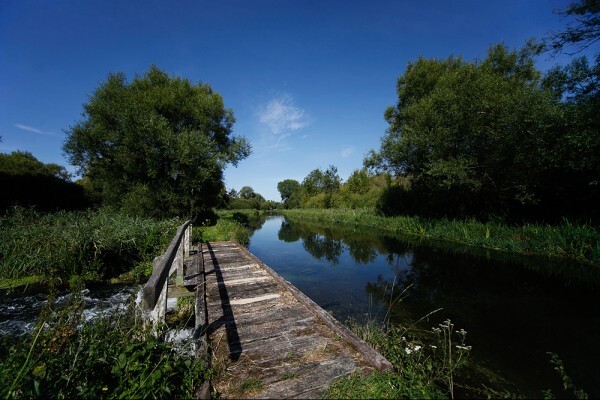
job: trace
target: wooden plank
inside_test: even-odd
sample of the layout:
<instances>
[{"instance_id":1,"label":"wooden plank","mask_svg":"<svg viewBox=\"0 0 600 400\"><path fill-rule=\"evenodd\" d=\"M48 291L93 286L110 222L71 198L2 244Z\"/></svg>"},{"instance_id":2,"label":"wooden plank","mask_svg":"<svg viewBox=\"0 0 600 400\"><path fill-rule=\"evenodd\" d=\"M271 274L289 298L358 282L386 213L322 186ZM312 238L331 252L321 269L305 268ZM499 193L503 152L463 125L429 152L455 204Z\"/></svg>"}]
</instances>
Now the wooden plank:
<instances>
[{"instance_id":1,"label":"wooden plank","mask_svg":"<svg viewBox=\"0 0 600 400\"><path fill-rule=\"evenodd\" d=\"M362 354L365 359L378 369L383 370L392 369L393 367L389 361L358 337L351 331L291 284L285 280L269 267L263 263L245 248L239 249L246 253L248 257L256 260L268 273L272 275L275 280L282 285L313 313L318 317L337 334L355 347L358 352Z\"/></svg>"},{"instance_id":2,"label":"wooden plank","mask_svg":"<svg viewBox=\"0 0 600 400\"><path fill-rule=\"evenodd\" d=\"M222 397L286 398L290 397L309 398L321 397L333 380L359 369L385 368L390 363L373 350L369 351L363 348L368 346L322 309L242 247L232 242L208 243L201 252L205 268L208 323L208 332L213 350L213 360L217 360L217 370L225 370L222 374L215 377L214 384ZM247 392L240 392L243 382L250 378L259 379L263 384L262 388Z\"/></svg>"}]
</instances>

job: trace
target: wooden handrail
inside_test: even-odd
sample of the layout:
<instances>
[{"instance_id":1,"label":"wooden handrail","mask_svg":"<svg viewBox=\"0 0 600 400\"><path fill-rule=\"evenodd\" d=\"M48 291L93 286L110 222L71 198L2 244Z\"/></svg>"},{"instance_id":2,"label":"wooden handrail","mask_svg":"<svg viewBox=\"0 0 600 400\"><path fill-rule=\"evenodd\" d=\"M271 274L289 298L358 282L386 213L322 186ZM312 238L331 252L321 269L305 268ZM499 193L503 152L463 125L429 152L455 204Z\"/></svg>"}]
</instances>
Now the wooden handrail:
<instances>
[{"instance_id":1,"label":"wooden handrail","mask_svg":"<svg viewBox=\"0 0 600 400\"><path fill-rule=\"evenodd\" d=\"M153 265L153 272L143 289L142 298L142 309L145 311L151 311L155 320L163 319L166 311L166 302L168 281L168 277L177 270L177 284L183 284L183 262L185 257L189 256L191 233L191 221L187 220L185 223L178 227L176 235L163 255L155 258Z\"/></svg>"}]
</instances>

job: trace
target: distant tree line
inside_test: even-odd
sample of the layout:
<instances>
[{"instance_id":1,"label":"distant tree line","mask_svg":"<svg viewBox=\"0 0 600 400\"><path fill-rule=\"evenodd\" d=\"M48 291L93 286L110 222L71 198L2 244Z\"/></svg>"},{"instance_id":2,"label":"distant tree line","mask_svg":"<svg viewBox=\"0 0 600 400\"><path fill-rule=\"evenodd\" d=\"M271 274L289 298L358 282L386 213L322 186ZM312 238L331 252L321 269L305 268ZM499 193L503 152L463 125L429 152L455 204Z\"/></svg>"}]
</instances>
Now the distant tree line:
<instances>
[{"instance_id":1,"label":"distant tree line","mask_svg":"<svg viewBox=\"0 0 600 400\"><path fill-rule=\"evenodd\" d=\"M29 152L15 151L9 154L0 154L0 190L2 194L0 198L0 211L4 212L14 206L33 207L40 211L52 211L62 209L81 209L90 206L89 199L86 195L82 186L70 181L71 176L64 167L53 163L46 164L40 161Z\"/></svg>"},{"instance_id":2,"label":"distant tree line","mask_svg":"<svg viewBox=\"0 0 600 400\"><path fill-rule=\"evenodd\" d=\"M340 177L335 166L331 165L325 170L318 168L310 172L301 183L292 179L287 179L278 183L278 187L282 200L282 206L287 209L298 208L351 208L376 207L382 195L391 186L391 175L384 173L375 174L365 169L355 170L344 183Z\"/></svg>"},{"instance_id":3,"label":"distant tree line","mask_svg":"<svg viewBox=\"0 0 600 400\"><path fill-rule=\"evenodd\" d=\"M273 201L267 200L260 194L254 191L253 187L245 186L238 191L231 189L223 198L222 208L233 209L245 209L268 210L279 208L280 204Z\"/></svg>"}]
</instances>

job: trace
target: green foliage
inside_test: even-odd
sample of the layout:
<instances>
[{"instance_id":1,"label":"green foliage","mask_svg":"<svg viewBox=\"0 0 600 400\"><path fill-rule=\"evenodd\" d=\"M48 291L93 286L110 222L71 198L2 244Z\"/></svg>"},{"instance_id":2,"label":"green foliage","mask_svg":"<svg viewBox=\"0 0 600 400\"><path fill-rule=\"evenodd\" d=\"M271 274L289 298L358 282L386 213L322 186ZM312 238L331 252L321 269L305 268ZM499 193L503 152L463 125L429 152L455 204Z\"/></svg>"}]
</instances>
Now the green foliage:
<instances>
[{"instance_id":1,"label":"green foliage","mask_svg":"<svg viewBox=\"0 0 600 400\"><path fill-rule=\"evenodd\" d=\"M564 390L572 392L576 399L585 400L589 398L588 394L583 390L575 386L571 378L567 374L563 362L558 355L554 353L549 352L547 353L550 358L550 362L562 380ZM549 390L546 392L551 395L551 391Z\"/></svg>"},{"instance_id":2,"label":"green foliage","mask_svg":"<svg viewBox=\"0 0 600 400\"><path fill-rule=\"evenodd\" d=\"M355 208L373 207L377 204L380 198L391 183L391 177L387 174L373 174L365 169L355 170L346 182L342 184L341 180L337 174L337 168L331 166L324 172L319 169L312 170L303 181L302 185L297 188L297 182L289 179L279 183L278 187L283 196L290 195L284 202L284 208L288 209L297 208L313 208L317 209L328 208Z\"/></svg>"},{"instance_id":3,"label":"green foliage","mask_svg":"<svg viewBox=\"0 0 600 400\"><path fill-rule=\"evenodd\" d=\"M140 319L136 319L132 301L128 310L122 310L93 322L82 322L82 299L74 294L67 308L57 311L48 307L41 316L34 336L3 337L0 349L0 390L7 399L12 398L160 398L177 396L193 397L194 391L208 375L206 368L199 359L182 354L174 346L144 327Z\"/></svg>"},{"instance_id":4,"label":"green foliage","mask_svg":"<svg viewBox=\"0 0 600 400\"><path fill-rule=\"evenodd\" d=\"M10 154L0 154L0 173L3 173L11 175L42 175L55 177L64 180L68 180L71 176L64 167L53 163L45 164L36 159L30 152L20 151L15 151Z\"/></svg>"},{"instance_id":5,"label":"green foliage","mask_svg":"<svg viewBox=\"0 0 600 400\"><path fill-rule=\"evenodd\" d=\"M84 119L68 129L64 150L72 164L80 167L88 181L88 186L101 200L103 204L113 206L138 215L152 215L161 216L184 215L194 217L204 210L218 204L223 187L223 169L229 164L235 164L250 154L250 146L244 138L232 136L233 112L224 106L223 99L206 84L192 84L189 80L170 76L153 65L145 75L136 77L128 83L123 73L111 74L96 90L84 106Z\"/></svg>"},{"instance_id":6,"label":"green foliage","mask_svg":"<svg viewBox=\"0 0 600 400\"><path fill-rule=\"evenodd\" d=\"M5 278L18 278L35 275L58 278L64 282L72 275L81 275L87 280L101 280L115 276L134 267L138 263L151 260L171 240L179 221L174 219L159 221L148 218L130 217L104 209L96 211L76 212L59 212L47 214L41 214L31 210L17 208L0 219L0 277Z\"/></svg>"},{"instance_id":7,"label":"green foliage","mask_svg":"<svg viewBox=\"0 0 600 400\"><path fill-rule=\"evenodd\" d=\"M225 213L220 213L215 222L208 220L202 225L194 228L194 235L198 241L206 242L213 241L234 241L246 246L249 244L250 234L244 225L248 223L248 215L254 215L257 211L246 210L245 212Z\"/></svg>"},{"instance_id":8,"label":"green foliage","mask_svg":"<svg viewBox=\"0 0 600 400\"><path fill-rule=\"evenodd\" d=\"M337 173L337 168L331 164L325 172L318 168L312 171L306 176L302 183L302 189L303 195L309 197L318 194L322 194L331 195L339 190L342 181Z\"/></svg>"},{"instance_id":9,"label":"green foliage","mask_svg":"<svg viewBox=\"0 0 600 400\"><path fill-rule=\"evenodd\" d=\"M39 161L29 152L16 151L9 154L0 154L0 185L3 189L3 194L0 198L0 211L2 212L13 206L34 207L39 210L49 211L60 209L80 209L88 206L88 200L85 195L83 187L70 181L70 175L65 168L56 164L45 164Z\"/></svg>"},{"instance_id":10,"label":"green foliage","mask_svg":"<svg viewBox=\"0 0 600 400\"><path fill-rule=\"evenodd\" d=\"M249 186L243 186L238 193L233 189L230 191L229 200L225 205L228 209L235 209L240 210L247 209L266 210L278 208L278 203L265 200L263 196L256 192L255 192L253 188Z\"/></svg>"},{"instance_id":11,"label":"green foliage","mask_svg":"<svg viewBox=\"0 0 600 400\"><path fill-rule=\"evenodd\" d=\"M371 320L360 323L350 320L350 327L354 332L388 359L394 367L394 372L378 372L367 376L355 375L337 382L329 389L328 398L445 398L447 393L454 399L454 380L456 372L464 366L471 348L465 344L466 331L462 330L455 331L452 323L448 320L431 329L425 336L421 333L417 336L411 327L393 326L388 328Z\"/></svg>"},{"instance_id":12,"label":"green foliage","mask_svg":"<svg viewBox=\"0 0 600 400\"><path fill-rule=\"evenodd\" d=\"M395 207L392 195L387 208L403 213L437 216L484 216L507 213L517 216L550 218L571 213L588 217L596 211L593 205L599 198L597 179L600 163L597 155L600 148L600 141L589 123L566 114L568 107L542 84L541 75L533 66L533 57L540 49L529 43L519 51L511 51L502 45L492 46L483 62L466 62L460 58L450 57L444 60L421 58L410 64L397 81L398 104L387 109L385 114L389 127L378 152L371 152L364 162L368 168L388 171L398 176L410 176L410 189L400 189L402 207Z\"/></svg>"},{"instance_id":13,"label":"green foliage","mask_svg":"<svg viewBox=\"0 0 600 400\"><path fill-rule=\"evenodd\" d=\"M295 180L291 179L285 179L284 181L278 182L277 188L280 193L283 204L285 208L299 208L300 204L301 196L302 192L302 188L299 182Z\"/></svg>"}]
</instances>

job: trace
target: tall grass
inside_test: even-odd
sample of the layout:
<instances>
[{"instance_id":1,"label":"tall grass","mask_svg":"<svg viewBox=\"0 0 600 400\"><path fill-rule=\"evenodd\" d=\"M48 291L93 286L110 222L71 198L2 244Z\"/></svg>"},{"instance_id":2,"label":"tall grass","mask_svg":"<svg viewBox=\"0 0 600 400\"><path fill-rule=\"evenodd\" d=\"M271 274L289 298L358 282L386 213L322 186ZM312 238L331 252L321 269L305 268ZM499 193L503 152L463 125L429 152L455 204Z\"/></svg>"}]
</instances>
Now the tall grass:
<instances>
[{"instance_id":1,"label":"tall grass","mask_svg":"<svg viewBox=\"0 0 600 400\"><path fill-rule=\"evenodd\" d=\"M180 221L175 219L159 220L148 218L130 217L104 209L95 211L42 213L20 208L16 208L0 219L0 279L15 279L34 275L66 279L74 275L81 275L87 280L103 280L130 269L140 262L151 260L171 240Z\"/></svg>"},{"instance_id":2,"label":"tall grass","mask_svg":"<svg viewBox=\"0 0 600 400\"><path fill-rule=\"evenodd\" d=\"M374 209L329 209L325 210L282 210L287 217L330 224L344 224L374 228L384 232L416 235L427 238L447 240L468 245L514 253L531 254L568 258L595 265L600 265L600 233L596 227L588 225L575 225L566 220L556 226L536 224L528 224L513 226L497 222L484 223L471 219L465 220L431 219L404 216L394 217L383 217L376 214Z\"/></svg>"}]
</instances>

